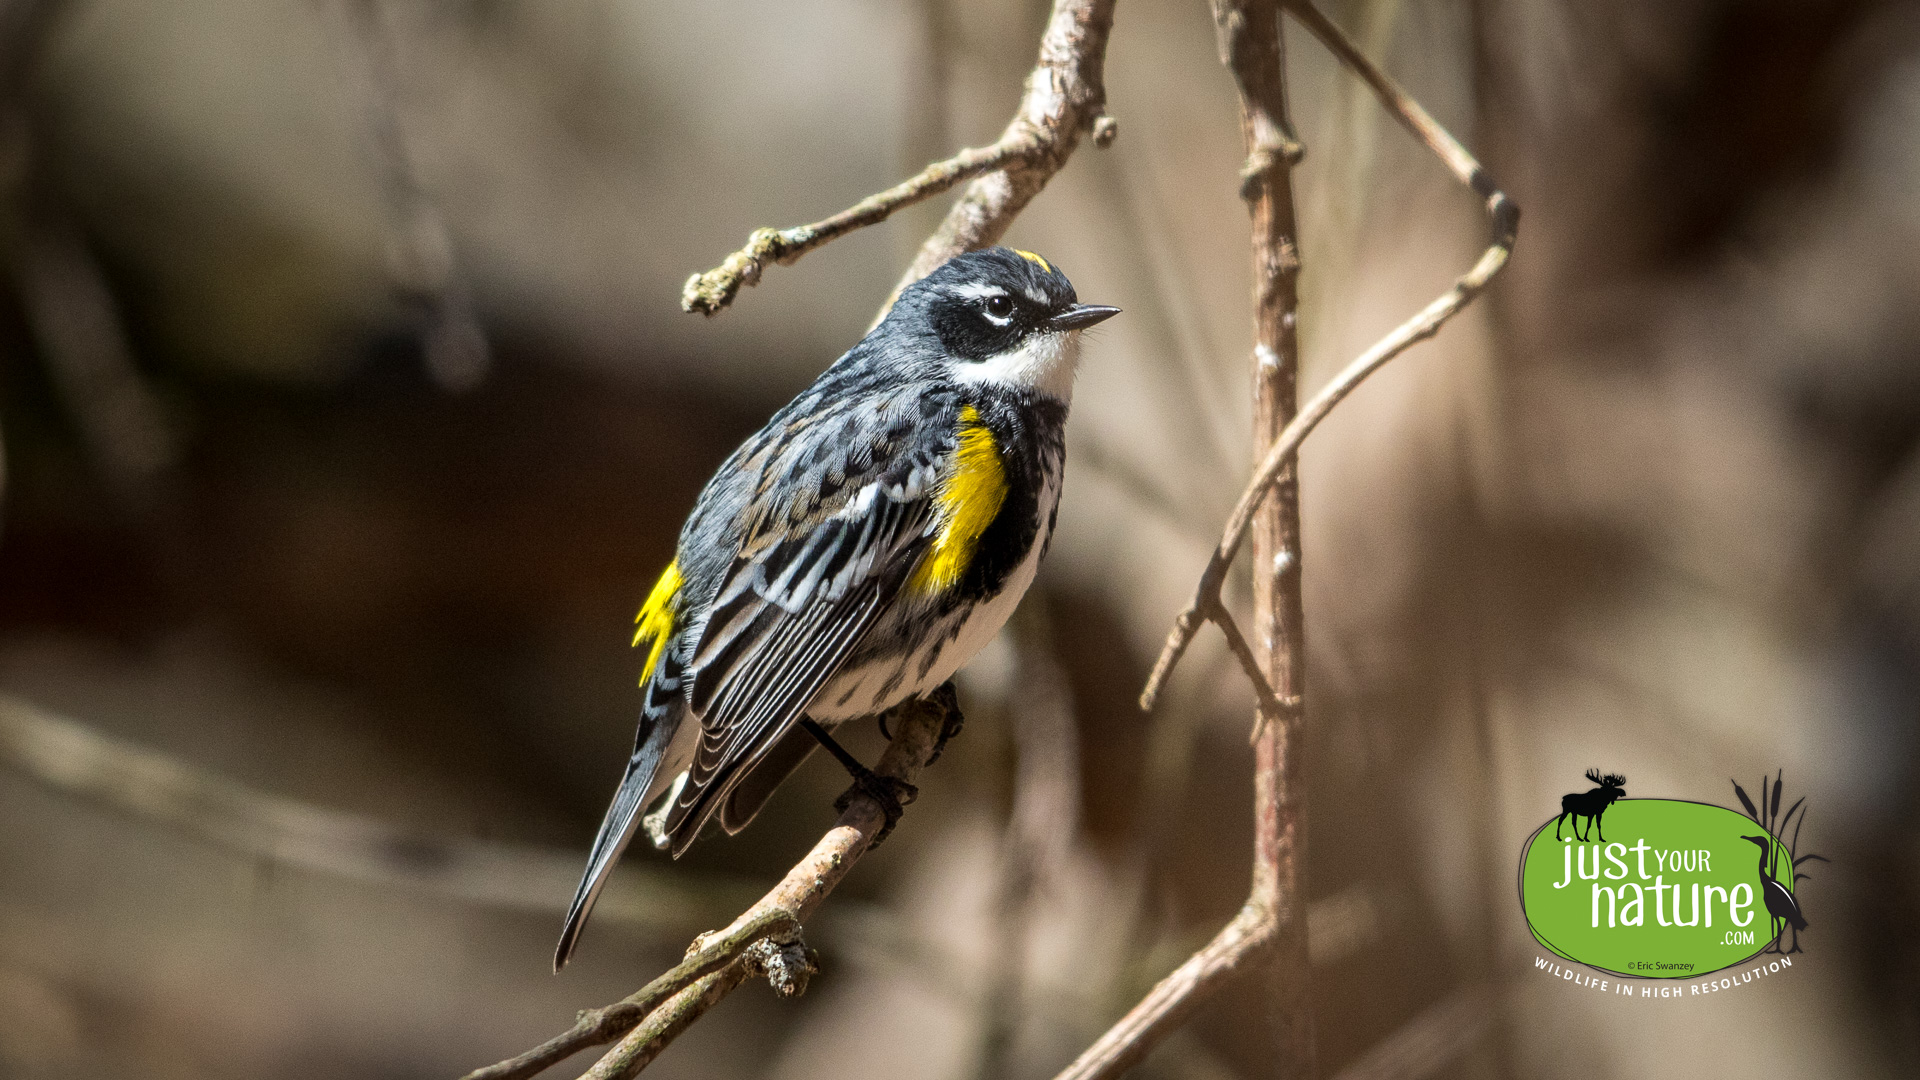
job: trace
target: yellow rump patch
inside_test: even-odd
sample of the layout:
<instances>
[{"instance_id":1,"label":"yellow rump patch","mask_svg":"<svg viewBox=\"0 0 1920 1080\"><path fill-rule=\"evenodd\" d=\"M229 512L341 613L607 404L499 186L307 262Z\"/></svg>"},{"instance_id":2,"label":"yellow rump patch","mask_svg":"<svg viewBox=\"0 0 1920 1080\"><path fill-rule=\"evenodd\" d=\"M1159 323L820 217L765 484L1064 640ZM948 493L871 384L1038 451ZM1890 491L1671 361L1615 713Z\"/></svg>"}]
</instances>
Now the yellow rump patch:
<instances>
[{"instance_id":1,"label":"yellow rump patch","mask_svg":"<svg viewBox=\"0 0 1920 1080\"><path fill-rule=\"evenodd\" d=\"M637 627L632 646L637 647L644 642L651 642L646 662L640 677L640 685L645 686L650 680L670 638L675 617L674 602L683 582L676 560L665 569L653 588L636 617Z\"/></svg>"},{"instance_id":2,"label":"yellow rump patch","mask_svg":"<svg viewBox=\"0 0 1920 1080\"><path fill-rule=\"evenodd\" d=\"M1032 263L1037 264L1044 272L1053 273L1053 269L1046 259L1035 253L1019 249L1013 249L1015 254Z\"/></svg>"},{"instance_id":3,"label":"yellow rump patch","mask_svg":"<svg viewBox=\"0 0 1920 1080\"><path fill-rule=\"evenodd\" d=\"M941 529L908 583L909 590L934 595L955 587L971 563L980 538L999 513L1009 488L995 437L970 404L961 408L957 448L951 470L936 497Z\"/></svg>"}]
</instances>

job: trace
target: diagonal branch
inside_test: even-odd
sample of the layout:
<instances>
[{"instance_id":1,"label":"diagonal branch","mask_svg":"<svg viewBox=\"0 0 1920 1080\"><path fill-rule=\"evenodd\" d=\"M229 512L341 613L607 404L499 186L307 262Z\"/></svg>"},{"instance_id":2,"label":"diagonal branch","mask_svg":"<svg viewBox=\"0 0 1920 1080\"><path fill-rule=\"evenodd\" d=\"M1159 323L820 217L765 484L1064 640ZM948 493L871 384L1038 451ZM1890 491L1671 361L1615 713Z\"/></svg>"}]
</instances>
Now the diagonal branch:
<instances>
[{"instance_id":1,"label":"diagonal branch","mask_svg":"<svg viewBox=\"0 0 1920 1080\"><path fill-rule=\"evenodd\" d=\"M1413 345L1432 336L1475 297L1506 264L1514 244L1519 210L1472 155L1421 107L1354 47L1341 30L1305 0L1280 0L1285 8L1373 89L1384 106L1441 159L1458 180L1484 199L1492 230L1489 245L1476 264L1447 291L1351 362L1309 401L1274 442L1229 517L1223 537L1203 573L1193 601L1176 619L1140 699L1142 707L1149 710L1210 609L1220 604L1220 587L1263 499L1293 459L1301 443L1331 410L1368 376Z\"/></svg>"},{"instance_id":2,"label":"diagonal branch","mask_svg":"<svg viewBox=\"0 0 1920 1080\"><path fill-rule=\"evenodd\" d=\"M584 1013L573 1029L524 1054L467 1075L463 1080L524 1080L586 1048L620 1040L586 1075L597 1080L623 1080L640 1072L676 1037L741 983L764 974L785 997L803 993L809 967L798 935L801 927L888 825L882 805L856 789L836 824L776 886L725 929L697 940L686 961L622 1002ZM932 700L913 700L895 708L894 738L873 771L912 784L931 757L949 717L949 704L937 695ZM779 948L765 949L763 940Z\"/></svg>"},{"instance_id":3,"label":"diagonal branch","mask_svg":"<svg viewBox=\"0 0 1920 1080\"><path fill-rule=\"evenodd\" d=\"M783 944L798 943L800 926L790 911L767 907L752 918L738 921L726 931L699 939L684 961L629 997L605 1007L583 1011L572 1029L514 1058L468 1073L462 1080L514 1080L535 1075L583 1049L612 1042L645 1019L661 1005L690 986L730 967L763 939Z\"/></svg>"},{"instance_id":4,"label":"diagonal branch","mask_svg":"<svg viewBox=\"0 0 1920 1080\"><path fill-rule=\"evenodd\" d=\"M895 292L920 278L954 255L996 242L1016 215L1068 160L1083 134L1093 131L1097 145L1109 144L1115 128L1104 116L1103 63L1115 0L1056 0L1019 108L998 140L988 146L965 149L948 159L931 164L914 177L820 221L785 229L759 228L717 268L691 276L683 288L681 305L684 311L715 315L731 304L741 288L756 284L769 264L791 265L805 254L858 229L884 221L892 214L972 180L945 220L924 245Z\"/></svg>"}]
</instances>

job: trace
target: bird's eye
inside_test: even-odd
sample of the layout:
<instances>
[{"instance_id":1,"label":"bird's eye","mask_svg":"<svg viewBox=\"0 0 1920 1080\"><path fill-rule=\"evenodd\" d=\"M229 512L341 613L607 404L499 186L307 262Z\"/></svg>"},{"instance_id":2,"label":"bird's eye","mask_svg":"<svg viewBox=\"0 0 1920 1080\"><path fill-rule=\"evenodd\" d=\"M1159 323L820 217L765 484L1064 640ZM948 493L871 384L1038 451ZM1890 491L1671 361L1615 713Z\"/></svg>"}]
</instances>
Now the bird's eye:
<instances>
[{"instance_id":1,"label":"bird's eye","mask_svg":"<svg viewBox=\"0 0 1920 1080\"><path fill-rule=\"evenodd\" d=\"M1013 310L1013 302L1010 297L1003 294L999 294L988 297L985 302L985 310L989 315L998 319L1004 319L1010 316Z\"/></svg>"}]
</instances>

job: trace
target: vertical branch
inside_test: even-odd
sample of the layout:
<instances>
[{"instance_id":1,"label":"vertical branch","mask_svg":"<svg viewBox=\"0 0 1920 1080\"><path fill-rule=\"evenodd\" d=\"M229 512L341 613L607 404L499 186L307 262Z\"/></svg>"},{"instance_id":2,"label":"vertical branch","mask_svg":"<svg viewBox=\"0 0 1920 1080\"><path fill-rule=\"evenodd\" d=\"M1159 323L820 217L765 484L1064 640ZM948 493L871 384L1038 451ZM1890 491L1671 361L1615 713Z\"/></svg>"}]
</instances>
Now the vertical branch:
<instances>
[{"instance_id":1,"label":"vertical branch","mask_svg":"<svg viewBox=\"0 0 1920 1080\"><path fill-rule=\"evenodd\" d=\"M1290 167L1301 155L1286 112L1284 37L1278 5L1268 0L1215 0L1214 10L1222 59L1234 75L1240 98L1243 141L1248 155L1241 174L1252 225L1253 396L1254 400L1253 464L1258 467L1296 412L1298 367L1297 287L1300 263ZM1274 937L1267 963L1270 1032L1277 1076L1311 1077L1314 1069L1304 897L1304 828L1298 708L1258 712L1255 725L1255 845L1250 903L1274 919ZM1268 684L1281 701L1298 700L1305 682L1297 460L1288 460L1252 521L1253 647Z\"/></svg>"},{"instance_id":2,"label":"vertical branch","mask_svg":"<svg viewBox=\"0 0 1920 1080\"><path fill-rule=\"evenodd\" d=\"M1240 90L1247 156L1241 194L1250 203L1254 240L1256 467L1185 610L1177 617L1140 700L1148 710L1203 622L1216 623L1253 685L1262 708L1255 729L1256 851L1250 900L1225 928L1170 974L1059 1076L1058 1080L1114 1078L1138 1062L1226 979L1263 961L1271 974L1276 1064L1285 1076L1311 1076L1314 1069L1303 902L1304 821L1298 714L1304 657L1300 594L1296 453L1303 439L1368 375L1434 333L1483 290L1509 259L1520 212L1467 150L1371 62L1308 0L1213 0L1222 55ZM1299 270L1289 169L1301 154L1285 115L1283 40L1277 15L1286 9L1369 87L1387 110L1444 162L1456 178L1484 200L1492 236L1480 259L1454 286L1357 357L1296 411L1295 286ZM1230 565L1249 531L1256 537L1253 561L1257 649L1239 632L1220 595Z\"/></svg>"}]
</instances>

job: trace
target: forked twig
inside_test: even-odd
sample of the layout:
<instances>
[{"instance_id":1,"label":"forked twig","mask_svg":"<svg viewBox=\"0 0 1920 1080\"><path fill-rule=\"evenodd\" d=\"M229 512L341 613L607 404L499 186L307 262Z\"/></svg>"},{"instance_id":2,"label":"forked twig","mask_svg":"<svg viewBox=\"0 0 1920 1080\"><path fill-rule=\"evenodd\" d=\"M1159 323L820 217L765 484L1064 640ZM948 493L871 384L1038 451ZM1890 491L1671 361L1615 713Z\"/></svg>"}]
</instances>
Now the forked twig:
<instances>
[{"instance_id":1,"label":"forked twig","mask_svg":"<svg viewBox=\"0 0 1920 1080\"><path fill-rule=\"evenodd\" d=\"M736 922L729 930L699 939L684 961L621 1002L581 1012L573 1029L514 1058L470 1073L462 1080L516 1080L536 1074L583 1049L613 1041L647 1018L655 1009L691 985L731 966L763 938L785 944L797 942L801 925L789 910L763 907L754 918Z\"/></svg>"},{"instance_id":2,"label":"forked twig","mask_svg":"<svg viewBox=\"0 0 1920 1080\"><path fill-rule=\"evenodd\" d=\"M788 266L809 252L851 232L883 221L896 211L934 197L965 181L973 181L917 256L894 293L933 270L956 254L992 243L1074 152L1083 134L1092 132L1100 146L1112 141L1112 122L1101 123L1105 101L1103 62L1115 0L1056 0L1019 108L998 140L987 146L962 150L951 158L931 164L914 177L820 221L785 229L759 228L717 268L691 276L682 291L682 310L714 315L729 306L742 287L755 285L770 262Z\"/></svg>"},{"instance_id":3,"label":"forked twig","mask_svg":"<svg viewBox=\"0 0 1920 1080\"><path fill-rule=\"evenodd\" d=\"M1360 355L1324 386L1299 412L1273 444L1231 513L1221 540L1200 579L1193 601L1175 620L1141 696L1142 709L1151 709L1165 682L1204 621L1227 618L1219 591L1259 506L1309 433L1363 380L1412 345L1431 336L1470 302L1507 263L1515 239L1519 210L1465 148L1353 45L1340 29L1305 0L1280 0L1281 5L1372 88L1384 107L1443 161L1456 178L1484 199L1491 226L1490 244L1477 262L1450 289Z\"/></svg>"},{"instance_id":4,"label":"forked twig","mask_svg":"<svg viewBox=\"0 0 1920 1080\"><path fill-rule=\"evenodd\" d=\"M886 824L886 814L878 802L856 790L835 825L775 887L725 929L697 940L687 960L620 1003L583 1013L573 1029L524 1054L467 1075L463 1080L524 1080L589 1046L620 1040L586 1075L597 1080L623 1080L638 1073L674 1038L749 977L765 975L784 996L803 992L808 969L803 958L784 957L779 950L754 950L764 940L785 948L800 949L799 929L863 855ZM947 719L945 707L933 701L912 700L894 710L894 737L873 771L912 784L931 757Z\"/></svg>"},{"instance_id":5,"label":"forked twig","mask_svg":"<svg viewBox=\"0 0 1920 1080\"><path fill-rule=\"evenodd\" d=\"M1214 0L1224 56L1241 93L1243 132L1250 148L1242 193L1254 211L1257 438L1272 433L1268 424L1290 412L1295 362L1291 291L1298 264L1286 170L1298 148L1286 126L1279 10L1288 11L1370 86L1386 108L1442 159L1452 173L1485 200L1493 234L1485 254L1451 289L1356 359L1285 423L1273 439L1232 514L1188 606L1176 619L1140 701L1148 709L1203 621L1219 625L1265 703L1277 696L1267 670L1277 673L1281 693L1296 687L1304 652L1298 608L1297 501L1293 484L1295 455L1303 439L1365 377L1418 341L1430 336L1471 300L1506 263L1514 242L1518 211L1467 151L1358 50L1307 0ZM1274 975L1274 1016L1282 1058L1273 1063L1284 1076L1313 1074L1310 1010L1304 1004L1303 819L1297 769L1297 726L1291 713L1275 723L1266 703L1256 733L1254 882L1247 904L1217 936L1170 974L1059 1076L1058 1080L1107 1080L1135 1065L1232 975L1265 964ZM1257 519L1256 564L1256 610L1269 665L1264 669L1225 607L1221 592L1230 565Z\"/></svg>"}]
</instances>

